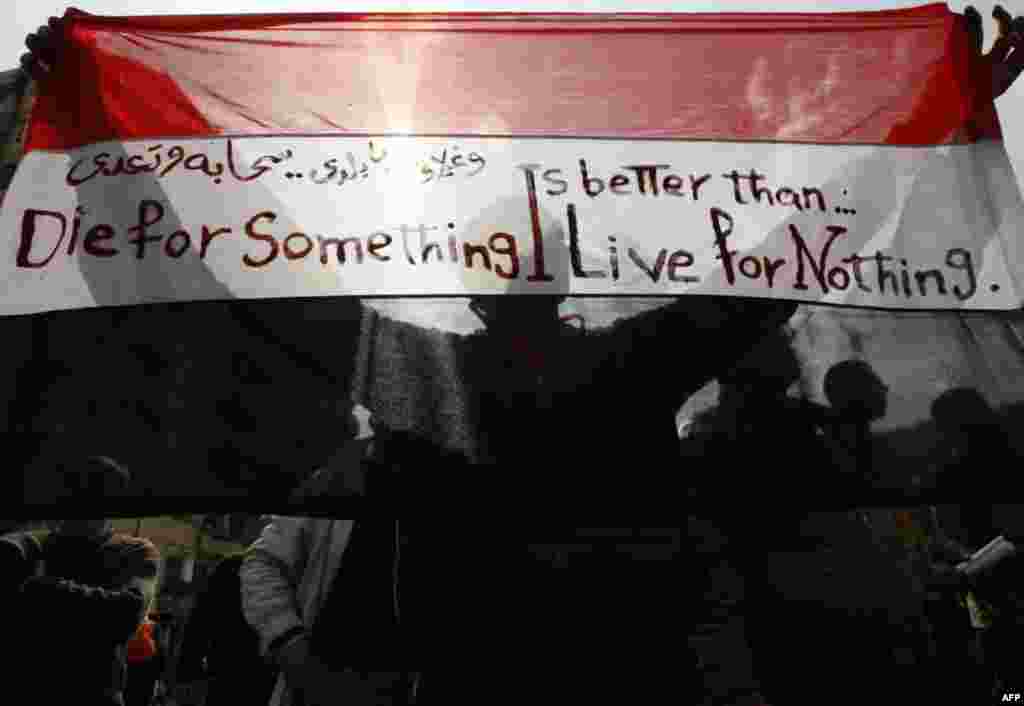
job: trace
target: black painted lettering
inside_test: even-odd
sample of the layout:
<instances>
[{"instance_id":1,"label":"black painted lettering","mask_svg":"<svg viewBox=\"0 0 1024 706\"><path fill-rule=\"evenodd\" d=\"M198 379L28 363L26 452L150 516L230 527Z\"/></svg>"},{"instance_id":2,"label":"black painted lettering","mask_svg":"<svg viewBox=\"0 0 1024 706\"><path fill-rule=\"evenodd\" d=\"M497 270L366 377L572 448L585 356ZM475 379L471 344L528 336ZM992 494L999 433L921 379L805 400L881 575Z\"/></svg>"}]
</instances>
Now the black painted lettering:
<instances>
[{"instance_id":1,"label":"black painted lettering","mask_svg":"<svg viewBox=\"0 0 1024 706\"><path fill-rule=\"evenodd\" d=\"M840 291L846 291L849 287L851 283L851 277L845 268L836 266L830 269L828 273L828 282L831 287Z\"/></svg>"},{"instance_id":2,"label":"black painted lettering","mask_svg":"<svg viewBox=\"0 0 1024 706\"><path fill-rule=\"evenodd\" d=\"M876 251L874 258L876 266L876 270L879 294L886 294L885 287L886 282L890 283L893 293L898 294L899 288L895 273L885 269L884 263L893 260L892 257L883 255L880 251Z\"/></svg>"},{"instance_id":3,"label":"black painted lettering","mask_svg":"<svg viewBox=\"0 0 1024 706\"><path fill-rule=\"evenodd\" d=\"M207 225L203 225L202 229L200 255L201 260L205 258L209 245L215 237L232 232L230 227L224 227L211 231Z\"/></svg>"},{"instance_id":4,"label":"black painted lettering","mask_svg":"<svg viewBox=\"0 0 1024 706\"><path fill-rule=\"evenodd\" d=\"M409 236L412 231L409 226L403 224L400 228L404 252L407 258L408 264L412 265L416 264L410 249Z\"/></svg>"},{"instance_id":5,"label":"black painted lettering","mask_svg":"<svg viewBox=\"0 0 1024 706\"><path fill-rule=\"evenodd\" d=\"M164 209L160 202L144 199L139 203L138 212L138 223L126 230L130 233L137 233L136 237L128 240L129 242L136 245L136 259L142 259L145 253L146 243L160 241L163 236L158 234L152 235L147 235L147 229L162 220ZM153 218L146 217L153 210Z\"/></svg>"},{"instance_id":6,"label":"black painted lettering","mask_svg":"<svg viewBox=\"0 0 1024 706\"><path fill-rule=\"evenodd\" d=\"M731 173L722 174L723 178L730 180L733 184L734 194L734 200L739 204L744 205L747 203L743 198L741 191L739 182L741 177L737 170L733 170Z\"/></svg>"},{"instance_id":7,"label":"black painted lettering","mask_svg":"<svg viewBox=\"0 0 1024 706\"><path fill-rule=\"evenodd\" d=\"M854 275L859 291L869 292L873 292L866 284L864 280L861 265L867 259L855 254L841 260L844 263L849 263L853 265Z\"/></svg>"},{"instance_id":8,"label":"black painted lettering","mask_svg":"<svg viewBox=\"0 0 1024 706\"><path fill-rule=\"evenodd\" d=\"M797 227L793 224L788 225L797 250L798 266L796 280L793 286L796 289L804 290L808 289L805 279L805 257L823 293L827 294L829 291L826 266L830 249L837 238L848 231L845 227L832 225L826 226L829 235L817 261L809 250Z\"/></svg>"},{"instance_id":9,"label":"black painted lettering","mask_svg":"<svg viewBox=\"0 0 1024 706\"><path fill-rule=\"evenodd\" d=\"M195 170L202 171L208 175L212 175L212 171L210 165L208 156L203 153L196 153L189 156L185 161L184 165L186 170Z\"/></svg>"},{"instance_id":10,"label":"black painted lettering","mask_svg":"<svg viewBox=\"0 0 1024 706\"><path fill-rule=\"evenodd\" d=\"M575 205L570 202L567 206L567 217L570 241L569 245L570 251L570 258L574 276L581 278L603 278L607 276L605 272L601 270L586 270L583 268L582 257L579 241L578 224L576 213Z\"/></svg>"},{"instance_id":11,"label":"black painted lettering","mask_svg":"<svg viewBox=\"0 0 1024 706\"><path fill-rule=\"evenodd\" d=\"M792 206L801 211L804 210L799 197L792 189L787 187L781 187L776 193L776 199L779 205Z\"/></svg>"},{"instance_id":12,"label":"black painted lettering","mask_svg":"<svg viewBox=\"0 0 1024 706\"><path fill-rule=\"evenodd\" d=\"M429 253L436 252L438 262L443 262L443 255L440 243L433 241L427 241L427 230L437 230L437 226L429 227L421 224L418 228L420 238L419 245L420 243L421 262L426 264Z\"/></svg>"},{"instance_id":13,"label":"black painted lettering","mask_svg":"<svg viewBox=\"0 0 1024 706\"><path fill-rule=\"evenodd\" d=\"M947 251L946 264L950 267L963 270L968 277L969 289L963 289L958 285L953 285L952 289L956 297L962 301L969 299L975 294L977 287L976 275L973 264L971 253L965 249L959 248L954 248ZM954 261L954 256L956 256L958 261Z\"/></svg>"},{"instance_id":14,"label":"black painted lettering","mask_svg":"<svg viewBox=\"0 0 1024 706\"><path fill-rule=\"evenodd\" d=\"M548 183L557 187L556 189L547 189L546 192L549 196L554 196L561 195L567 192L568 188L568 183L566 180L559 178L562 174L562 169L549 169L543 172L542 176Z\"/></svg>"},{"instance_id":15,"label":"black painted lettering","mask_svg":"<svg viewBox=\"0 0 1024 706\"><path fill-rule=\"evenodd\" d=\"M699 192L701 187L713 177L709 172L699 177L696 177L692 174L688 176L691 184L691 191L694 202L699 201Z\"/></svg>"},{"instance_id":16,"label":"black painted lettering","mask_svg":"<svg viewBox=\"0 0 1024 706\"><path fill-rule=\"evenodd\" d=\"M766 198L769 205L774 205L774 200L771 191L767 188L759 185L759 182L765 180L765 175L757 173L755 169L751 169L749 175L745 175L741 178L747 179L749 183L749 188L755 199L759 204L762 200L762 197Z\"/></svg>"},{"instance_id":17,"label":"black painted lettering","mask_svg":"<svg viewBox=\"0 0 1024 706\"><path fill-rule=\"evenodd\" d=\"M715 244L719 252L716 258L722 261L723 267L727 281L731 285L735 283L735 273L733 263L733 258L738 251L728 249L726 239L732 233L734 226L733 218L726 212L716 207L711 207L710 214L712 225L715 235Z\"/></svg>"},{"instance_id":18,"label":"black painted lettering","mask_svg":"<svg viewBox=\"0 0 1024 706\"><path fill-rule=\"evenodd\" d=\"M785 264L786 260L782 258L774 259L774 260L764 255L763 260L763 264L766 280L769 288L774 287L774 278L777 271L780 268Z\"/></svg>"},{"instance_id":19,"label":"black painted lettering","mask_svg":"<svg viewBox=\"0 0 1024 706\"><path fill-rule=\"evenodd\" d=\"M175 230L164 242L163 247L165 255L176 259L181 257L191 244L191 239L189 233L184 230Z\"/></svg>"},{"instance_id":20,"label":"black painted lettering","mask_svg":"<svg viewBox=\"0 0 1024 706\"><path fill-rule=\"evenodd\" d=\"M70 256L74 254L75 247L77 243L80 232L81 224L81 218L76 215L73 220L72 230L68 245L67 254Z\"/></svg>"},{"instance_id":21,"label":"black painted lettering","mask_svg":"<svg viewBox=\"0 0 1024 706\"><path fill-rule=\"evenodd\" d=\"M115 235L115 231L110 225L104 224L97 224L90 229L85 236L83 242L83 249L87 254L98 257L112 257L118 254L118 250L113 248L105 247L97 244L97 241L103 241L112 239Z\"/></svg>"},{"instance_id":22,"label":"black painted lettering","mask_svg":"<svg viewBox=\"0 0 1024 706\"><path fill-rule=\"evenodd\" d=\"M594 177L590 177L587 168L585 159L580 159L579 162L581 173L582 183L585 193L592 198L600 194L604 189L604 184L601 179ZM591 187L596 184L593 191Z\"/></svg>"},{"instance_id":23,"label":"black painted lettering","mask_svg":"<svg viewBox=\"0 0 1024 706\"><path fill-rule=\"evenodd\" d=\"M825 200L823 193L819 189L810 187L804 187L802 191L804 199L804 208L808 210L812 209L811 199L812 195L817 201L819 210L823 212L827 212Z\"/></svg>"},{"instance_id":24,"label":"black painted lettering","mask_svg":"<svg viewBox=\"0 0 1024 706\"><path fill-rule=\"evenodd\" d=\"M903 287L904 294L908 298L912 296L910 275L906 268L908 262L904 259L900 261L904 268L901 272L901 280Z\"/></svg>"},{"instance_id":25,"label":"black painted lettering","mask_svg":"<svg viewBox=\"0 0 1024 706\"><path fill-rule=\"evenodd\" d=\"M664 268L667 256L667 249L661 249L653 266L649 267L636 250L632 248L628 248L627 253L631 260L651 278L653 282L657 283Z\"/></svg>"},{"instance_id":26,"label":"black painted lettering","mask_svg":"<svg viewBox=\"0 0 1024 706\"><path fill-rule=\"evenodd\" d=\"M664 179L662 183L662 188L665 193L677 196L685 196L685 194L680 192L680 190L684 184L682 178L674 174L669 174Z\"/></svg>"},{"instance_id":27,"label":"black painted lettering","mask_svg":"<svg viewBox=\"0 0 1024 706\"><path fill-rule=\"evenodd\" d=\"M172 170L180 163L184 160L186 152L183 146L174 146L168 150L168 156L171 157L171 161L159 172L158 176L163 177Z\"/></svg>"},{"instance_id":28,"label":"black painted lettering","mask_svg":"<svg viewBox=\"0 0 1024 706\"><path fill-rule=\"evenodd\" d=\"M356 264L362 264L363 260L363 250L361 241L358 237L336 238L325 238L318 236L317 238L319 245L319 257L321 264L327 264L329 259L327 249L330 245L335 247L335 256L338 264L343 265L349 260L346 254L346 246L351 245L354 250Z\"/></svg>"},{"instance_id":29,"label":"black painted lettering","mask_svg":"<svg viewBox=\"0 0 1024 706\"><path fill-rule=\"evenodd\" d=\"M45 266L51 261L61 244L65 235L67 223L65 216L59 212L33 209L26 209L22 218L19 248L16 257L16 263L18 267L27 268L40 268ZM60 234L49 255L43 260L36 262L30 261L29 256L37 230L37 221L41 218L56 219L60 224Z\"/></svg>"},{"instance_id":30,"label":"black painted lettering","mask_svg":"<svg viewBox=\"0 0 1024 706\"><path fill-rule=\"evenodd\" d=\"M917 282L919 292L922 297L928 296L926 285L928 278L934 278L939 295L947 295L946 285L944 277L941 271L937 269L929 270L919 271L915 273L915 278Z\"/></svg>"},{"instance_id":31,"label":"black painted lettering","mask_svg":"<svg viewBox=\"0 0 1024 706\"><path fill-rule=\"evenodd\" d=\"M611 192L620 195L627 195L631 193L629 189L629 178L621 174L615 174L610 178L608 185Z\"/></svg>"},{"instance_id":32,"label":"black painted lettering","mask_svg":"<svg viewBox=\"0 0 1024 706\"><path fill-rule=\"evenodd\" d=\"M668 279L673 282L695 283L699 281L699 277L691 275L677 275L678 270L692 266L694 263L694 255L686 250L677 250L670 255L668 260L667 273Z\"/></svg>"},{"instance_id":33,"label":"black painted lettering","mask_svg":"<svg viewBox=\"0 0 1024 706\"><path fill-rule=\"evenodd\" d=\"M144 163L144 157L138 154L129 156L125 170L125 173L130 174L134 174L145 171L153 171L149 166Z\"/></svg>"},{"instance_id":34,"label":"black painted lettering","mask_svg":"<svg viewBox=\"0 0 1024 706\"><path fill-rule=\"evenodd\" d=\"M66 183L70 186L78 186L97 175L101 170L103 165L94 160L95 169L87 175L81 176L76 176L75 172L80 165L85 161L85 157L73 163L66 176Z\"/></svg>"}]
</instances>

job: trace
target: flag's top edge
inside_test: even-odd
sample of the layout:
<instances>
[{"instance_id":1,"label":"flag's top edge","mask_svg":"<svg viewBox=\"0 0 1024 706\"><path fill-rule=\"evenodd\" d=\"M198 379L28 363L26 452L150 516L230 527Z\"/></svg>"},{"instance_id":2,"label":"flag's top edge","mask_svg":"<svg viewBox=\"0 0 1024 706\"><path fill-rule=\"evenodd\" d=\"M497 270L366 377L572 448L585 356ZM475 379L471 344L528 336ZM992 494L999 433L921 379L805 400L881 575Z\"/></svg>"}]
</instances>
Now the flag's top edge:
<instances>
[{"instance_id":1,"label":"flag's top edge","mask_svg":"<svg viewBox=\"0 0 1024 706\"><path fill-rule=\"evenodd\" d=\"M111 16L86 14L72 8L65 16L80 26L95 29L189 32L241 30L326 23L359 27L367 25L388 25L393 29L455 26L463 30L506 30L518 26L527 31L542 24L545 29L584 29L595 31L606 29L628 29L703 30L728 26L730 31L755 30L762 31L811 25L818 29L844 28L847 23L855 23L861 27L876 25L880 28L896 28L925 25L945 21L953 14L946 3L933 3L914 7L888 10L799 13L682 13L636 12L618 13L551 12L539 13L515 12L402 12L280 13Z\"/></svg>"}]
</instances>

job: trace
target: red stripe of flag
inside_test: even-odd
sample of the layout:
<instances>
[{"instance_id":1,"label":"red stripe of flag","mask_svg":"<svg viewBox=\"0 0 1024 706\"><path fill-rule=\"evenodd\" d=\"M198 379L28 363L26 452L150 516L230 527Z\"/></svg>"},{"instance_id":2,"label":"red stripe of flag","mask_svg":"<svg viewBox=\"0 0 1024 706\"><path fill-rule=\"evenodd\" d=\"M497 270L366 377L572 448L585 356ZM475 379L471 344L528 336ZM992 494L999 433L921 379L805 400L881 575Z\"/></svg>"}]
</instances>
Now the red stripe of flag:
<instances>
[{"instance_id":1,"label":"red stripe of flag","mask_svg":"<svg viewBox=\"0 0 1024 706\"><path fill-rule=\"evenodd\" d=\"M827 14L617 15L349 14L129 17L96 17L69 11L65 54L41 91L29 128L28 149L64 149L107 140L210 136L225 133L410 131L427 134L536 135L908 145L960 143L1001 136L988 85L973 85L969 77L982 75L972 57L964 18L939 3L908 10Z\"/></svg>"}]
</instances>

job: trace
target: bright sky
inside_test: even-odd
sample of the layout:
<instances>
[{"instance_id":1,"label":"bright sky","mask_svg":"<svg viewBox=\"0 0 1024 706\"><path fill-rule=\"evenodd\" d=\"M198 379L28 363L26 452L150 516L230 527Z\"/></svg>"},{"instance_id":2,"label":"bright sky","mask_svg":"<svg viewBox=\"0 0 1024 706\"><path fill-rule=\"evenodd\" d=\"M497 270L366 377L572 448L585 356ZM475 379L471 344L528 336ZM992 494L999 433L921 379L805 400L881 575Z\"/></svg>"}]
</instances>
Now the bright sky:
<instances>
[{"instance_id":1,"label":"bright sky","mask_svg":"<svg viewBox=\"0 0 1024 706\"><path fill-rule=\"evenodd\" d=\"M72 5L90 13L106 15L202 14L236 14L266 12L421 11L640 12L830 12L901 8L926 4L928 0L828 0L822 3L811 0L776 0L772 3L755 0L534 0L505 1L501 0L363 0L356 2L341 0L236 0L232 5L219 0L78 0ZM53 0L16 0L5 13L7 20L0 24L0 69L16 66L19 57L24 51L24 38L52 16L61 16L70 4ZM1024 77L997 104L1004 129L1006 145L1019 180L1024 176L1024 130L1018 128L1024 118ZM990 0L978 0L971 3L987 18L986 39L989 44L996 30L990 16L995 3ZM1014 15L1024 14L1024 0L1003 0L1002 5ZM968 2L954 0L948 3L952 10L961 13Z\"/></svg>"}]
</instances>

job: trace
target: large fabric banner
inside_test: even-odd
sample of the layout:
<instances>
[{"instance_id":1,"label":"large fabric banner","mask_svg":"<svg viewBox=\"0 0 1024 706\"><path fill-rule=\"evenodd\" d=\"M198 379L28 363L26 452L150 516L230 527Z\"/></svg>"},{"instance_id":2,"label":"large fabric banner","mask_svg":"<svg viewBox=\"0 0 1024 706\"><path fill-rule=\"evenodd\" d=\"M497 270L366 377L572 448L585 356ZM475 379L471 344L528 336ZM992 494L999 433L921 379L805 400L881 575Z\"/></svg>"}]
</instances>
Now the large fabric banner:
<instances>
[{"instance_id":1,"label":"large fabric banner","mask_svg":"<svg viewBox=\"0 0 1024 706\"><path fill-rule=\"evenodd\" d=\"M834 469L902 493L964 468L1019 466L1024 372L1021 200L983 70L970 48L964 20L940 4L905 11L808 15L280 15L116 18L68 14L54 72L38 84L7 76L5 164L18 165L0 208L0 315L7 447L22 469L24 505L77 504L62 465L67 456L110 455L134 470L133 510L169 499L273 503L348 485L371 436L379 463L416 477L406 499L472 497L672 506L715 483L735 503L799 486L816 502L840 486ZM786 459L785 476L763 470L776 457Z\"/></svg>"},{"instance_id":2,"label":"large fabric banner","mask_svg":"<svg viewBox=\"0 0 1024 706\"><path fill-rule=\"evenodd\" d=\"M26 155L0 213L0 228L12 234L0 258L0 314L159 302L292 297L512 294L745 296L893 309L1013 309L1021 304L1024 261L1013 237L1024 223L1020 198L989 96L976 84L964 24L941 5L909 11L861 14L632 17L603 19L599 29L585 16L534 17L527 24L499 16L122 18L72 17L58 72L44 85L31 121Z\"/></svg>"}]
</instances>

